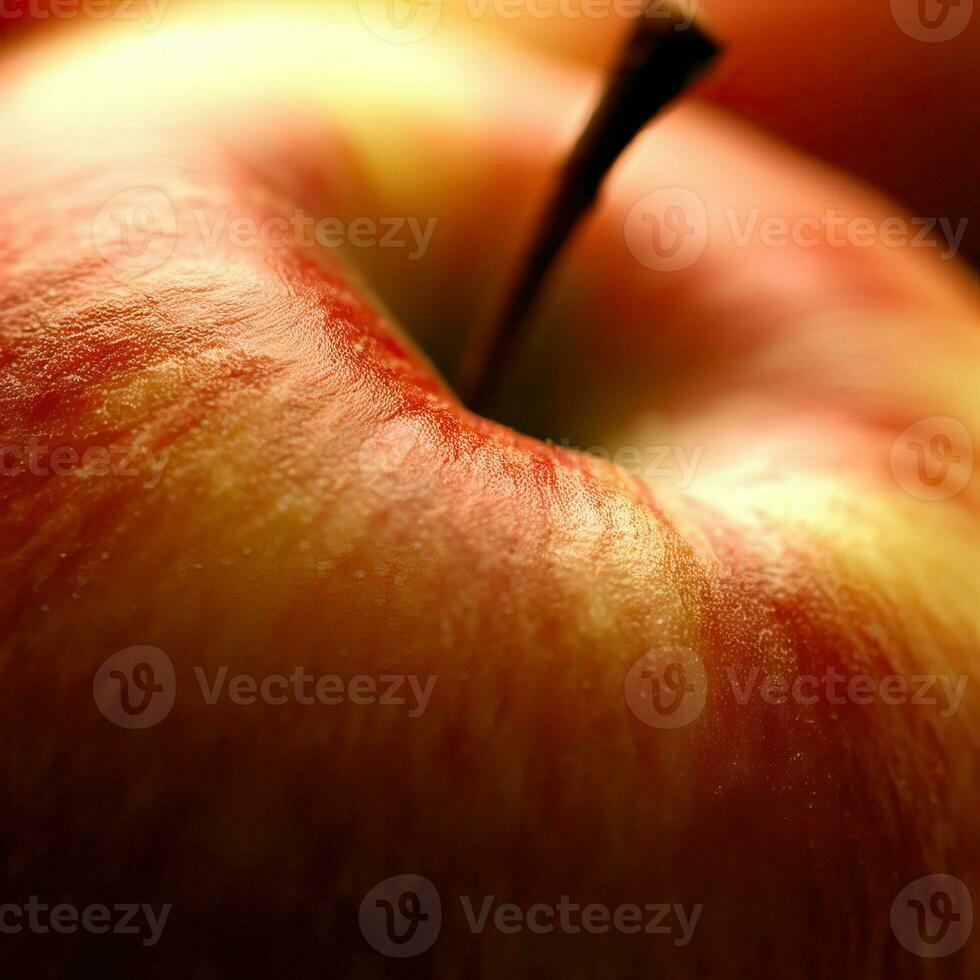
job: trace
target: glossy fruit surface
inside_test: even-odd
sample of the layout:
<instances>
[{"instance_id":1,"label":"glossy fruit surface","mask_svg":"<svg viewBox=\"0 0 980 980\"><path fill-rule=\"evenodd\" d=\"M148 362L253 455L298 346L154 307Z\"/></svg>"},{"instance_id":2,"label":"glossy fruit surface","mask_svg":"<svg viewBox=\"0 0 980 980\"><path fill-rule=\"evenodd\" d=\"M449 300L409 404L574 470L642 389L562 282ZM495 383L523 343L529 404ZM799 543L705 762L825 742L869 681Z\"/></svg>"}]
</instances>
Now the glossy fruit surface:
<instances>
[{"instance_id":1,"label":"glossy fruit surface","mask_svg":"<svg viewBox=\"0 0 980 980\"><path fill-rule=\"evenodd\" d=\"M423 874L443 895L443 932L429 953L403 964L420 975L572 975L742 976L762 963L775 976L920 976L923 962L896 943L888 918L894 897L913 879L944 872L975 886L978 483L972 474L980 353L972 283L935 248L742 243L736 231L754 210L792 222L835 210L851 221L907 220L897 207L714 110L687 104L642 137L614 173L600 209L571 247L540 312L540 335L500 395L497 415L531 436L464 411L444 380L471 324L498 291L595 84L590 76L484 38L414 49L381 41L339 10L332 19L298 8L175 9L158 32L86 31L15 51L0 63L0 324L4 473L0 486L2 670L4 871L12 894L69 902L155 901L174 905L167 931L156 947L67 940L30 954L51 977L97 966L109 975L170 976L388 974L392 963L366 945L356 926L362 897L389 875ZM691 943L668 936L469 933L458 896L506 901L704 905ZM337 704L206 702L222 667L232 676L411 677L432 696L401 707L347 697ZM166 718L134 732L106 719L92 685L107 657L137 645L158 649L173 666L177 694ZM752 678L823 678L829 672L872 680L934 676L935 704L742 697ZM667 188L692 194L703 254L675 272L637 231L647 197ZM679 728L651 724L645 662L654 672L681 663L703 708ZM306 244L296 222L336 219L344 248ZM402 220L403 247L384 248L361 221ZM969 945L942 975L965 976L978 965ZM915 444L956 460L937 472Z\"/></svg>"}]
</instances>

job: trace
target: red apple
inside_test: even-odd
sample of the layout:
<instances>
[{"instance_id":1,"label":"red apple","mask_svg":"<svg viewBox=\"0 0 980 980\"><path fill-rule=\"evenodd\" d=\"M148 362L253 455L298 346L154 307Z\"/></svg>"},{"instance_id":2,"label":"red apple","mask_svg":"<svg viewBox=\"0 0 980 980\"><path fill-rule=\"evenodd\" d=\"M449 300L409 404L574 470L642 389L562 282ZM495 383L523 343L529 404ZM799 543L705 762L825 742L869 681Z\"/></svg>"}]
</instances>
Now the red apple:
<instances>
[{"instance_id":1,"label":"red apple","mask_svg":"<svg viewBox=\"0 0 980 980\"><path fill-rule=\"evenodd\" d=\"M734 110L820 157L853 171L900 198L919 216L966 221L959 252L976 264L980 259L980 229L974 217L980 210L980 195L974 175L980 112L980 74L976 70L976 54L980 40L980 15L973 0L883 0L857 4L841 0L809 0L792 4L777 0L680 0L689 11L703 10L727 45L727 57L704 87L704 95L715 103ZM444 21L453 17L477 30L487 24L593 65L607 64L641 0L446 0ZM649 0L653 14L661 13L667 0ZM408 9L408 0L392 0L395 9Z\"/></svg>"},{"instance_id":2,"label":"red apple","mask_svg":"<svg viewBox=\"0 0 980 980\"><path fill-rule=\"evenodd\" d=\"M881 977L972 976L980 965L967 898L978 886L977 790L978 484L972 473L980 359L976 308L967 276L934 247L899 247L902 209L717 111L687 104L641 137L612 175L604 199L551 280L518 373L504 379L493 411L516 429L466 411L445 381L475 320L498 296L594 87L579 71L467 35L422 48L386 43L348 13L304 5L175 9L158 32L93 29L13 51L0 64L0 229L2 666L4 877L0 954L11 975L61 976L472 975ZM135 903L146 931L127 936L115 906ZM372 931L388 909L412 948ZM321 244L306 243L310 221L324 222Z\"/></svg>"}]
</instances>

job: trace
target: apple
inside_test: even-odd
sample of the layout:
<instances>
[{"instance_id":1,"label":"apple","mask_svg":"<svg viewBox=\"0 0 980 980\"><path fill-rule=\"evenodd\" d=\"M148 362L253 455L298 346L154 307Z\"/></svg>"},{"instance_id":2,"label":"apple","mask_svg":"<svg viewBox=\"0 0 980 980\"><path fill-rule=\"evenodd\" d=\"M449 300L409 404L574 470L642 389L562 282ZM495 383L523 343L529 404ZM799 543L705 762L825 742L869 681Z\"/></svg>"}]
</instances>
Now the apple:
<instances>
[{"instance_id":1,"label":"apple","mask_svg":"<svg viewBox=\"0 0 980 980\"><path fill-rule=\"evenodd\" d=\"M490 418L466 410L448 383L473 325L501 296L562 157L595 97L595 76L471 31L413 48L377 37L350 8L229 4L177 6L152 34L114 22L17 45L0 62L0 226L2 674L4 854L0 957L11 976L479 975L881 977L972 976L980 965L969 896L978 894L977 782L978 484L974 471L980 348L973 283L937 243L913 248L911 218L888 200L717 110L689 100L640 137L611 174L600 207L571 242L544 293L518 367L496 388Z\"/></svg>"},{"instance_id":2,"label":"apple","mask_svg":"<svg viewBox=\"0 0 980 980\"><path fill-rule=\"evenodd\" d=\"M703 11L730 50L724 66L706 82L702 95L713 102L735 111L822 158L853 171L903 200L917 215L965 222L959 253L976 265L980 259L980 234L973 219L980 205L973 173L977 147L970 136L980 123L980 75L974 70L980 23L973 0L886 0L858 5L837 0L789 4L774 0L680 0L689 12ZM446 0L440 24L452 15L461 22L492 25L512 35L592 65L608 63L640 4L638 0ZM666 0L651 0L654 15L662 13Z\"/></svg>"}]
</instances>

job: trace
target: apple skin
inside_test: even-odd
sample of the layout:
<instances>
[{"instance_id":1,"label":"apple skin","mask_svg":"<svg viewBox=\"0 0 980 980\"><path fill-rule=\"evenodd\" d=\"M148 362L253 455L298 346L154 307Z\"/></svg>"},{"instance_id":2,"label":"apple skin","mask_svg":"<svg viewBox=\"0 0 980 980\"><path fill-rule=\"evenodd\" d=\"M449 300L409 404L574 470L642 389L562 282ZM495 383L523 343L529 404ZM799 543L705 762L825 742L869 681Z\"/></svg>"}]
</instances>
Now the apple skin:
<instances>
[{"instance_id":1,"label":"apple skin","mask_svg":"<svg viewBox=\"0 0 980 980\"><path fill-rule=\"evenodd\" d=\"M751 120L809 152L857 174L905 202L918 215L962 220L980 212L980 197L974 176L977 141L970 136L980 127L980 76L974 68L980 38L980 18L968 0L946 5L950 25L965 24L959 33L940 41L915 31L916 0L886 0L858 5L838 0L808 0L792 4L771 0L681 0L687 10L699 10L726 45L726 57L702 88L704 97ZM484 9L470 0L447 0L447 14L477 29L489 26L591 65L609 64L625 34L633 5L627 0L537 0L516 14L511 4L499 4L499 15L474 18L467 11ZM980 231L972 218L966 226L961 254L976 265L980 260ZM941 13L940 0L928 0L935 13ZM664 0L654 0L654 10L662 9Z\"/></svg>"},{"instance_id":2,"label":"apple skin","mask_svg":"<svg viewBox=\"0 0 980 980\"><path fill-rule=\"evenodd\" d=\"M522 428L579 444L704 446L704 467L685 491L467 413L391 313L439 365L451 365L462 331L498 288L591 88L579 73L475 40L413 54L371 41L356 22L239 9L215 50L216 13L187 11L152 37L86 35L15 53L2 63L0 269L3 445L146 446L169 460L161 479L20 473L0 480L3 765L4 881L13 900L174 904L159 946L91 937L3 937L4 965L40 976L209 976L413 974L743 976L763 965L776 977L968 977L980 966L975 942L931 971L891 936L888 909L903 885L927 873L957 874L977 895L977 480L949 501L918 501L892 478L889 447L919 417L952 416L977 433L980 350L970 283L950 265L916 250L737 248L722 218L733 201L791 216L831 203L852 214L901 214L890 203L712 111L686 106L642 138L613 176L601 209L573 245L540 314L545 333L498 409ZM705 904L693 942L675 947L670 937L468 934L456 895L512 900ZM397 250L256 249L203 241L193 214L277 217L300 205L314 214L438 216L432 249L413 265ZM193 670L286 674L301 664L314 674L437 676L433 700L419 718L377 706L205 705ZM949 718L926 706L737 703L727 677L761 672L968 676L965 699ZM629 256L622 231L627 214L651 187L695 187L713 218L705 257L683 273L656 275ZM392 966L358 935L358 904L379 879L408 872L428 876L443 894L445 928L430 953ZM109 655L139 643L161 648L175 665L178 696L167 719L141 732L113 727L92 701L93 676ZM707 671L708 704L692 724L669 732L644 725L623 702L629 667L650 649L674 645L695 651ZM161 192L175 209L172 255L140 274L99 214L115 196L152 206ZM387 438L409 451L397 469L375 468L371 447Z\"/></svg>"}]
</instances>

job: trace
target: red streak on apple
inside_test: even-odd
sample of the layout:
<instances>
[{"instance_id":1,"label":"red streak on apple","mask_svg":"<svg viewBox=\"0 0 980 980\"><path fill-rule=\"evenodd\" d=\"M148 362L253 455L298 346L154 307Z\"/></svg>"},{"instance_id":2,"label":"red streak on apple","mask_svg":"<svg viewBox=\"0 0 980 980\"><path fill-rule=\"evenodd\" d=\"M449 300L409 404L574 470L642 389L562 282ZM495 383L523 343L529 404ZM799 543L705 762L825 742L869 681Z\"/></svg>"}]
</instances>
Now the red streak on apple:
<instances>
[{"instance_id":1,"label":"red streak on apple","mask_svg":"<svg viewBox=\"0 0 980 980\"><path fill-rule=\"evenodd\" d=\"M688 488L549 443L465 411L406 331L443 364L510 261L588 86L580 76L491 46L437 52L474 99L457 114L412 74L380 81L330 30L302 21L282 46L261 14L241 14L215 69L190 56L213 50L213 23L175 20L159 39L27 53L5 63L0 128L11 151L0 164L0 417L8 461L23 466L31 444L75 451L63 474L21 472L0 478L2 808L9 890L65 901L172 901L175 915L151 962L162 976L253 975L288 965L290 975L384 975L387 966L356 934L360 898L388 874L424 873L444 894L444 932L421 968L429 975L593 975L742 976L761 963L776 977L919 976L918 963L889 935L889 904L908 880L943 871L978 885L975 832L977 481L949 501L922 502L889 473L889 448L904 426L923 416L951 416L980 432L974 392L980 366L974 303L961 273L912 251L738 247L714 219L703 259L684 272L657 275L629 256L622 228L637 200L661 185L695 187L714 217L732 202L792 216L826 204L877 218L895 208L732 121L692 108L643 139L613 178L603 207L572 249L540 316L546 334L500 412L525 430L585 445L703 447L703 468ZM458 894L536 901L704 903L695 941L686 946L640 936L559 936L470 936L459 913ZM395 252L245 246L201 234L225 214L262 223L300 209L337 217L432 214L440 220L431 250L411 266ZM224 666L235 673L437 676L432 702L420 716L379 706L205 703L194 668L211 678ZM954 714L930 706L739 701L749 676L823 676L828 669L875 678L931 673L973 681ZM178 694L169 718L141 732L113 727L92 702L92 676L109 655L138 643L161 648L175 665ZM623 701L628 669L650 649L687 648L708 677L705 710L685 728L646 726ZM52 974L87 957L125 976L139 952L65 945L43 947ZM131 216L148 207L161 228L144 252L127 248L105 204ZM134 477L80 462L91 447L136 449ZM527 90L535 127L507 128L508 111ZM125 88L99 86L130 58L145 66ZM276 67L253 78L261 55ZM249 111L229 111L229 90Z\"/></svg>"}]
</instances>

